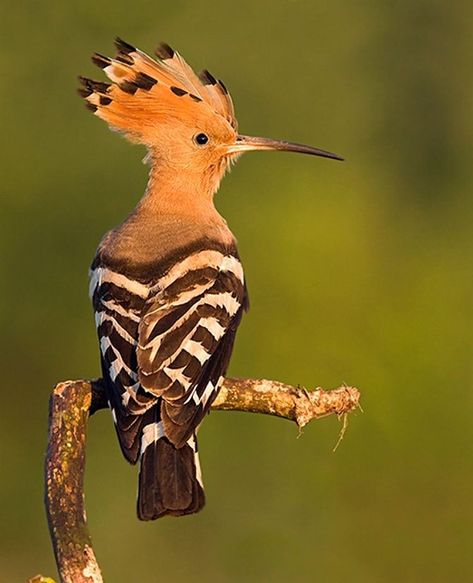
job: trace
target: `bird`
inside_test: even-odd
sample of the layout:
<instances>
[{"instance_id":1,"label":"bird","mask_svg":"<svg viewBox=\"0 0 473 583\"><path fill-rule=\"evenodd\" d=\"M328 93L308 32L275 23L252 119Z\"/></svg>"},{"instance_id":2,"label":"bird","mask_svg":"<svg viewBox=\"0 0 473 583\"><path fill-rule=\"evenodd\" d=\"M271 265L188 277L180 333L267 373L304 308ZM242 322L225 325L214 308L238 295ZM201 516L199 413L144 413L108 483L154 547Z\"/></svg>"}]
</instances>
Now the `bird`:
<instances>
[{"instance_id":1,"label":"bird","mask_svg":"<svg viewBox=\"0 0 473 583\"><path fill-rule=\"evenodd\" d=\"M181 55L165 43L160 43L153 57L117 37L115 41L116 55L112 58L94 52L92 60L105 74L111 82L96 81L81 75L79 92L89 110L131 141L146 146L150 171L146 192L127 218L102 238L90 268L90 288L100 349L101 364L107 398L123 455L132 464L140 463L137 511L139 520L152 520L165 516L180 516L199 512L205 503L196 432L219 392L229 364L237 329L249 304L247 288L235 237L213 202L223 176L240 155L248 151L273 150L297 152L341 160L336 154L301 144L240 134L231 96L224 83L205 69L197 75Z\"/></svg>"}]
</instances>

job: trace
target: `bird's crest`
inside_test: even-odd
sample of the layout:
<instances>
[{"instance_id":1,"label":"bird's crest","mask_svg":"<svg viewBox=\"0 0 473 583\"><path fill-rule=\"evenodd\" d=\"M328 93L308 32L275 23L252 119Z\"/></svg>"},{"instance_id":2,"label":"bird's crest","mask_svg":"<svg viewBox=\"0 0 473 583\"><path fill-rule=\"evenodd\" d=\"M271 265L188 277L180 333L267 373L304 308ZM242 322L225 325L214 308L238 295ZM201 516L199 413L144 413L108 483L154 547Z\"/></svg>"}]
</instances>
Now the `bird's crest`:
<instances>
[{"instance_id":1,"label":"bird's crest","mask_svg":"<svg viewBox=\"0 0 473 583\"><path fill-rule=\"evenodd\" d=\"M181 56L168 45L164 43L160 44L155 52L157 59L152 58L138 49L117 37L115 43L118 52L114 59L95 53L91 60L104 71L112 83L99 82L83 77L79 77L82 86L79 90L80 95L86 100L87 107L113 127L123 132L134 141L148 143L149 132L155 130L162 120L171 117L183 120L215 115L222 116L236 131L237 125L232 100L223 82L217 79L205 69L198 76Z\"/></svg>"}]
</instances>

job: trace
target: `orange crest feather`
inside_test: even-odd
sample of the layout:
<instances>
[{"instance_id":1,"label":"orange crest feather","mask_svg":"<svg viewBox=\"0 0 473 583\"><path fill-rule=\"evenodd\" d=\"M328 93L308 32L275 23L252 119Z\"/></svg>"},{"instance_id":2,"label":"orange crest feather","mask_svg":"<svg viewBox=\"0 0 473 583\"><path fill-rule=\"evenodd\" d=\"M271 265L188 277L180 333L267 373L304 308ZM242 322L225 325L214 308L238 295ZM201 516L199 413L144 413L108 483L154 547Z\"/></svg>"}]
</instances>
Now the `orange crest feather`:
<instances>
[{"instance_id":1,"label":"orange crest feather","mask_svg":"<svg viewBox=\"0 0 473 583\"><path fill-rule=\"evenodd\" d=\"M112 83L99 82L83 77L78 77L83 86L79 91L80 95L85 98L87 107L113 127L123 132L133 140L143 143L150 143L150 132L155 130L160 121L170 117L181 119L217 115L223 117L236 132L237 123L231 98L223 82L215 79L206 69L198 76L179 54L166 44L160 44L156 51L157 61L138 49L118 38L115 42L118 52L114 59L97 54L93 54L92 61L104 71Z\"/></svg>"}]
</instances>

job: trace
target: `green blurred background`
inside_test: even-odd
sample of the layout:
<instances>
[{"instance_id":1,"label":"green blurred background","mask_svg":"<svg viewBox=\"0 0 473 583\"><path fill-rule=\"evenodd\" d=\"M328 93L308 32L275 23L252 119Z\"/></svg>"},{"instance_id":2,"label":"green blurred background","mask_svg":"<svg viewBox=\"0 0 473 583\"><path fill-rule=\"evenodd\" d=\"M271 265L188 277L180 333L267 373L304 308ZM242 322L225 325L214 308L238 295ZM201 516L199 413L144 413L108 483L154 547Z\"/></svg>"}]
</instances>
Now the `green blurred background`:
<instances>
[{"instance_id":1,"label":"green blurred background","mask_svg":"<svg viewBox=\"0 0 473 583\"><path fill-rule=\"evenodd\" d=\"M56 380L99 375L98 349L87 291L87 269L102 234L123 219L145 190L144 150L129 145L86 111L75 93L77 74L101 76L88 59L93 50L110 54L115 34L151 53L160 39L176 47L197 68L207 67L231 88L242 132L310 143L347 156L346 164L282 153L247 154L224 182L216 203L238 236L253 305L241 328L230 371L231 375L273 378L310 387L334 387L344 382L360 387L364 411L350 415L348 432L336 453L332 453L341 425L335 417L315 422L298 441L296 427L286 421L243 414L213 413L206 421L199 440L209 505L199 516L140 524L135 517L136 470L122 460L108 413L100 412L90 423L86 480L87 509L96 550L107 582L374 582L473 581L472 537L473 299L473 213L471 148L473 139L473 3L465 1L331 2L295 1L183 2L96 2L14 2L2 11L1 87L2 137L1 155L2 369L0 581L21 582L36 573L55 574L42 503L42 467L46 438L48 396Z\"/></svg>"}]
</instances>

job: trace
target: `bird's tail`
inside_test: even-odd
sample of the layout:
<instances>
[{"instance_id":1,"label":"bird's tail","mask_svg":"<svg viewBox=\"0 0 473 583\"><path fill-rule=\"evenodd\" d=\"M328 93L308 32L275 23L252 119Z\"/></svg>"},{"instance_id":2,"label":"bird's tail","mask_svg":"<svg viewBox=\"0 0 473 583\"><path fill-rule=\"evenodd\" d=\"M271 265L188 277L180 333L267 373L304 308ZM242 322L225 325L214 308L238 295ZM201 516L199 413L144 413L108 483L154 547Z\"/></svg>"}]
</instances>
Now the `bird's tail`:
<instances>
[{"instance_id":1,"label":"bird's tail","mask_svg":"<svg viewBox=\"0 0 473 583\"><path fill-rule=\"evenodd\" d=\"M197 439L194 434L183 447L177 448L163 435L161 421L149 425L144 428L142 439L142 448L137 509L139 520L153 520L166 515L178 516L195 513L202 509L205 503L205 497L202 483L200 467L197 449Z\"/></svg>"}]
</instances>

